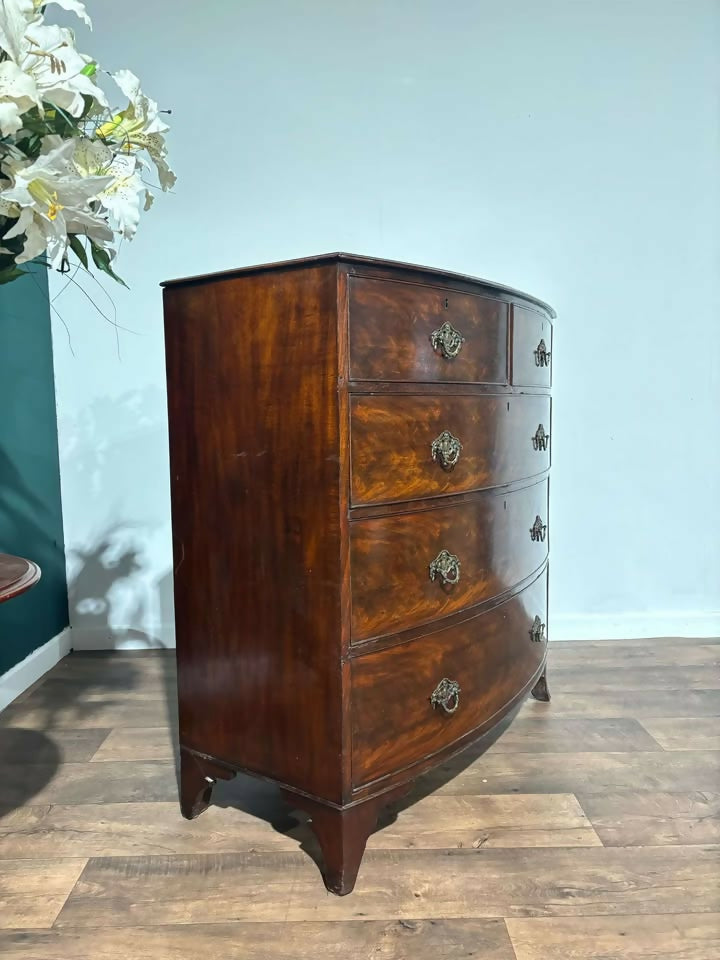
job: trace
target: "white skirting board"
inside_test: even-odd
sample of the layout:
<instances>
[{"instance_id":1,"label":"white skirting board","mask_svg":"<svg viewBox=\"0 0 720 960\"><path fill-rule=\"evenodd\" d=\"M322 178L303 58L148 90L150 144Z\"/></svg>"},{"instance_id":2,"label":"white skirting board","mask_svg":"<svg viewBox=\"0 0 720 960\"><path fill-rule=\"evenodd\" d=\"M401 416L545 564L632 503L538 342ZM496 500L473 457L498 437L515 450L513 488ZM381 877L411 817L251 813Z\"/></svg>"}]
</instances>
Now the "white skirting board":
<instances>
[{"instance_id":1,"label":"white skirting board","mask_svg":"<svg viewBox=\"0 0 720 960\"><path fill-rule=\"evenodd\" d=\"M58 635L30 654L26 658L0 677L0 710L2 710L38 680L70 652L72 646L71 639L71 630L68 626Z\"/></svg>"},{"instance_id":2,"label":"white skirting board","mask_svg":"<svg viewBox=\"0 0 720 960\"><path fill-rule=\"evenodd\" d=\"M703 638L720 637L720 611L690 611L682 613L673 612L637 612L606 614L565 614L551 615L549 623L549 637L550 641L589 640L612 640L669 637ZM81 626L73 628L73 649L77 651L88 650L113 650L170 649L175 647L175 630L172 624L150 628L145 634L131 628L105 631Z\"/></svg>"},{"instance_id":3,"label":"white skirting board","mask_svg":"<svg viewBox=\"0 0 720 960\"><path fill-rule=\"evenodd\" d=\"M134 650L175 648L175 632L174 625L164 625L141 631L134 628L124 628L105 629L93 627L76 626L72 628L73 646L74 651L109 650Z\"/></svg>"},{"instance_id":4,"label":"white skirting board","mask_svg":"<svg viewBox=\"0 0 720 960\"><path fill-rule=\"evenodd\" d=\"M551 641L592 640L615 640L669 637L688 638L709 638L720 637L720 611L693 611L673 612L635 612L619 614L564 614L550 617L548 634Z\"/></svg>"}]
</instances>

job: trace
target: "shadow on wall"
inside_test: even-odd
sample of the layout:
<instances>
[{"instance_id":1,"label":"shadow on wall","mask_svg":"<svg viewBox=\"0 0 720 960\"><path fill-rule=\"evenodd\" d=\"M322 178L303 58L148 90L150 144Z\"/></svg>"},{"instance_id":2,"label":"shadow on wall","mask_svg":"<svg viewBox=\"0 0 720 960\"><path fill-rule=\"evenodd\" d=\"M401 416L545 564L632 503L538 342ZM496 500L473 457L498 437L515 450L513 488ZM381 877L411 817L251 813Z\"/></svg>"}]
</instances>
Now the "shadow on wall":
<instances>
[{"instance_id":1,"label":"shadow on wall","mask_svg":"<svg viewBox=\"0 0 720 960\"><path fill-rule=\"evenodd\" d=\"M67 550L75 570L68 587L70 619L79 647L104 649L123 648L139 649L168 647L173 645L165 634L167 629L164 625L172 621L172 572L168 572L154 582L148 580L144 558L144 549L136 530L117 523L106 530L92 547ZM160 610L160 626L153 630L148 624L156 620L156 610Z\"/></svg>"},{"instance_id":2,"label":"shadow on wall","mask_svg":"<svg viewBox=\"0 0 720 960\"><path fill-rule=\"evenodd\" d=\"M60 445L65 497L64 506L67 535L70 616L75 649L173 647L172 552L169 519L169 473L165 395L158 387L148 387L96 398L73 415L60 418Z\"/></svg>"}]
</instances>

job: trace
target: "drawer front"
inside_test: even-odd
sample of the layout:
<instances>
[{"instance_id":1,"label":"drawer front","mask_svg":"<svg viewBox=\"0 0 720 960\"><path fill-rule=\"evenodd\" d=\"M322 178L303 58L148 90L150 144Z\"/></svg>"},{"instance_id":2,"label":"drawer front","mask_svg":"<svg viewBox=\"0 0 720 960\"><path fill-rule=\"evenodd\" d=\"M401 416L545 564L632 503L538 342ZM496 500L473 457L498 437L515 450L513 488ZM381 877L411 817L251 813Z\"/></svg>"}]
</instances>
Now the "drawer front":
<instances>
[{"instance_id":1,"label":"drawer front","mask_svg":"<svg viewBox=\"0 0 720 960\"><path fill-rule=\"evenodd\" d=\"M505 593L540 567L547 556L548 483L543 481L530 487L501 495L493 492L475 502L443 507L412 514L396 515L351 522L351 642L358 642L426 623ZM540 516L542 527L535 529L536 517Z\"/></svg>"},{"instance_id":2,"label":"drawer front","mask_svg":"<svg viewBox=\"0 0 720 960\"><path fill-rule=\"evenodd\" d=\"M531 678L542 661L546 649L545 631L533 630L534 617L546 624L547 575L545 571L534 583L509 601L464 623L401 645L356 658L352 663L353 783L357 787L426 759L466 735L503 710ZM441 690L443 679L459 685L457 701L450 690Z\"/></svg>"},{"instance_id":3,"label":"drawer front","mask_svg":"<svg viewBox=\"0 0 720 960\"><path fill-rule=\"evenodd\" d=\"M547 387L551 385L552 341L552 324L547 317L535 311L513 306L512 385Z\"/></svg>"},{"instance_id":4,"label":"drawer front","mask_svg":"<svg viewBox=\"0 0 720 960\"><path fill-rule=\"evenodd\" d=\"M431 286L358 277L349 280L350 374L352 379L395 381L506 383L508 374L508 306L501 301Z\"/></svg>"},{"instance_id":5,"label":"drawer front","mask_svg":"<svg viewBox=\"0 0 720 960\"><path fill-rule=\"evenodd\" d=\"M540 474L548 468L550 460L549 442L537 443L539 425L549 433L550 415L550 398L541 396L456 396L440 397L355 395L351 400L351 500L354 505L410 500L492 487Z\"/></svg>"}]
</instances>

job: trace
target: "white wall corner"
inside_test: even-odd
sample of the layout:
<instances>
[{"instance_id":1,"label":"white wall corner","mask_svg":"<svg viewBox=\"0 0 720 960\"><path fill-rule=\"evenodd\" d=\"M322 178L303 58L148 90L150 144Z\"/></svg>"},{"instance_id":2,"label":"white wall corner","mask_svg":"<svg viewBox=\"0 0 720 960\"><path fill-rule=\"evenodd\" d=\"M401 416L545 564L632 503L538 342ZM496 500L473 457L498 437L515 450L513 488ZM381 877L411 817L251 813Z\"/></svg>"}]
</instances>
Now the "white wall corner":
<instances>
[{"instance_id":1,"label":"white wall corner","mask_svg":"<svg viewBox=\"0 0 720 960\"><path fill-rule=\"evenodd\" d=\"M589 640L614 640L662 637L695 638L708 638L720 636L720 611L659 611L604 614L563 614L551 618L549 636L552 641Z\"/></svg>"},{"instance_id":2,"label":"white wall corner","mask_svg":"<svg viewBox=\"0 0 720 960\"><path fill-rule=\"evenodd\" d=\"M68 654L72 648L71 636L72 632L70 627L66 627L62 632L31 653L23 660L0 677L0 712L14 700L23 693Z\"/></svg>"}]
</instances>

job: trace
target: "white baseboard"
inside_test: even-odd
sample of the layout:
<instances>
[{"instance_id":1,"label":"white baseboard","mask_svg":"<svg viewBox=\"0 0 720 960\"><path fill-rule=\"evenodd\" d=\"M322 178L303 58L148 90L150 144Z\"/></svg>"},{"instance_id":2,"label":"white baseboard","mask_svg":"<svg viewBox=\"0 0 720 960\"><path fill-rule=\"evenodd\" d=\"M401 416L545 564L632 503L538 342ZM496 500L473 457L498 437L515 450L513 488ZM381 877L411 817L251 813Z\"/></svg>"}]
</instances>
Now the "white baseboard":
<instances>
[{"instance_id":1,"label":"white baseboard","mask_svg":"<svg viewBox=\"0 0 720 960\"><path fill-rule=\"evenodd\" d=\"M81 625L72 627L73 647L74 651L165 649L175 647L175 630L173 625L165 625L152 628L142 633L136 629L130 628L99 629L95 627L85 627Z\"/></svg>"},{"instance_id":2,"label":"white baseboard","mask_svg":"<svg viewBox=\"0 0 720 960\"><path fill-rule=\"evenodd\" d=\"M684 613L670 612L633 612L621 614L573 614L550 616L550 637L551 641L637 639L660 637L675 637L698 638L720 637L720 611L692 611ZM136 630L118 628L106 631L80 626L72 627L72 646L75 651L110 650L171 649L175 646L175 630L173 625L164 625L150 629L141 637Z\"/></svg>"},{"instance_id":3,"label":"white baseboard","mask_svg":"<svg viewBox=\"0 0 720 960\"><path fill-rule=\"evenodd\" d=\"M637 639L661 637L708 638L720 636L720 611L702 611L674 612L635 612L620 614L560 615L551 617L549 634L551 641Z\"/></svg>"},{"instance_id":4,"label":"white baseboard","mask_svg":"<svg viewBox=\"0 0 720 960\"><path fill-rule=\"evenodd\" d=\"M30 654L22 661L13 667L6 673L0 676L0 712L38 680L71 651L71 630L68 626L58 635Z\"/></svg>"}]
</instances>

